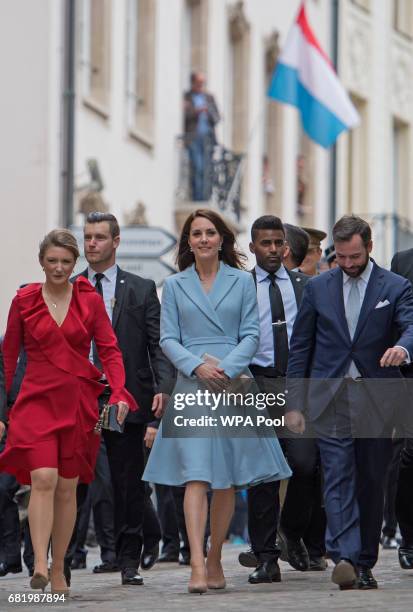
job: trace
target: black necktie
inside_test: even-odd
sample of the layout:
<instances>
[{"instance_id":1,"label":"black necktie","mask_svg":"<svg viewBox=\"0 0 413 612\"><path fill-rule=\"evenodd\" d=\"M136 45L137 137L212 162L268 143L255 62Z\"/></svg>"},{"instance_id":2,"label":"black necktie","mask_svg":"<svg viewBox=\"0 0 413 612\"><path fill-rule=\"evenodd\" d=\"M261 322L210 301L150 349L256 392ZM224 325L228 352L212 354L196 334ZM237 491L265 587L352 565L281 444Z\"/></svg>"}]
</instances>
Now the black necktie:
<instances>
[{"instance_id":1,"label":"black necktie","mask_svg":"<svg viewBox=\"0 0 413 612\"><path fill-rule=\"evenodd\" d=\"M96 292L100 294L103 299L103 294L102 279L106 276L102 273L95 273L95 288ZM97 349L94 340L92 342L93 360L94 366L101 370L102 370L102 365L98 355Z\"/></svg>"},{"instance_id":2,"label":"black necktie","mask_svg":"<svg viewBox=\"0 0 413 612\"><path fill-rule=\"evenodd\" d=\"M284 308L281 291L275 279L275 273L271 273L267 276L270 281L269 288L269 295L272 318L272 324L274 343L274 366L283 377L286 373L288 360L288 340L287 327Z\"/></svg>"},{"instance_id":3,"label":"black necktie","mask_svg":"<svg viewBox=\"0 0 413 612\"><path fill-rule=\"evenodd\" d=\"M105 275L102 273L96 273L95 276L95 289L103 298L103 294L102 279L103 279Z\"/></svg>"}]
</instances>

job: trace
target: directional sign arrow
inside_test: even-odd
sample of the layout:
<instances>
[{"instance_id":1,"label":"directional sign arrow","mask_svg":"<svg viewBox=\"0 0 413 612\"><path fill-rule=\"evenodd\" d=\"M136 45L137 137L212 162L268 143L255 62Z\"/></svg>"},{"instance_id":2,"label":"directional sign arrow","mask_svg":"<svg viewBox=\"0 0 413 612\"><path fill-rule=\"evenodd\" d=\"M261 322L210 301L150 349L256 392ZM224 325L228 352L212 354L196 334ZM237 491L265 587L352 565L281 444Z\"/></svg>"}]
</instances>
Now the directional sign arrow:
<instances>
[{"instance_id":1,"label":"directional sign arrow","mask_svg":"<svg viewBox=\"0 0 413 612\"><path fill-rule=\"evenodd\" d=\"M146 278L153 280L158 287L161 286L166 278L173 273L175 273L175 269L165 263L161 260L152 258L120 257L117 257L116 261L120 268L124 270L140 276ZM79 273L87 268L88 264L85 258L81 257L78 261L76 266L75 273Z\"/></svg>"},{"instance_id":2,"label":"directional sign arrow","mask_svg":"<svg viewBox=\"0 0 413 612\"><path fill-rule=\"evenodd\" d=\"M131 257L156 258L170 251L176 244L176 240L174 236L162 228L158 227L140 226L130 226L121 228L121 237L120 244L117 250L118 257ZM83 227L72 226L70 229L74 233L79 244L80 249L83 250Z\"/></svg>"}]
</instances>

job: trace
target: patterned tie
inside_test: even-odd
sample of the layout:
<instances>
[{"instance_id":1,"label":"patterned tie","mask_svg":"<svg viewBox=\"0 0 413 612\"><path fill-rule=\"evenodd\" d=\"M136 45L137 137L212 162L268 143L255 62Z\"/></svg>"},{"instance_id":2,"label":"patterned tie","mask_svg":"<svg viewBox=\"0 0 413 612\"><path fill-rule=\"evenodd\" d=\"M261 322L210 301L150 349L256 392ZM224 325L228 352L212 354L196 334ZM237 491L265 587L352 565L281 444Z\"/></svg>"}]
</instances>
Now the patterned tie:
<instances>
[{"instance_id":1,"label":"patterned tie","mask_svg":"<svg viewBox=\"0 0 413 612\"><path fill-rule=\"evenodd\" d=\"M359 278L351 278L347 281L352 284L350 290L347 300L345 309L346 313L346 317L350 334L351 339L353 339L356 330L361 308L360 298L360 294L358 286Z\"/></svg>"},{"instance_id":2,"label":"patterned tie","mask_svg":"<svg viewBox=\"0 0 413 612\"><path fill-rule=\"evenodd\" d=\"M96 292L100 294L103 299L103 294L102 279L106 276L102 273L95 273L95 288ZM98 355L97 349L94 340L92 341L93 359L94 364L99 370L103 370L102 365Z\"/></svg>"},{"instance_id":3,"label":"patterned tie","mask_svg":"<svg viewBox=\"0 0 413 612\"><path fill-rule=\"evenodd\" d=\"M287 327L285 319L285 314L281 291L276 281L275 273L270 273L267 278L270 280L269 289L269 295L272 318L272 324L274 343L274 365L280 376L285 376L287 368L289 347L288 346L288 340Z\"/></svg>"}]
</instances>

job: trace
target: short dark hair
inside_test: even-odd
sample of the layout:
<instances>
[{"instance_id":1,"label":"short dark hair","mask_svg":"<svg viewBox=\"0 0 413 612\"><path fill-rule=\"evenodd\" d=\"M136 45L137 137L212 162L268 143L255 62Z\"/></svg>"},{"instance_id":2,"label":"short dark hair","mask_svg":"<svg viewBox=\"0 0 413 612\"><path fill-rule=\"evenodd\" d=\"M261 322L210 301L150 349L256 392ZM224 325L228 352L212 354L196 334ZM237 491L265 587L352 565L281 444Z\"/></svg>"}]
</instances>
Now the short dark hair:
<instances>
[{"instance_id":1,"label":"short dark hair","mask_svg":"<svg viewBox=\"0 0 413 612\"><path fill-rule=\"evenodd\" d=\"M222 239L222 247L218 258L228 265L232 267L241 269L245 267L244 262L246 256L236 248L235 234L223 219L215 212L209 209L198 209L189 215L183 226L178 244L176 261L180 271L184 270L194 263L195 259L194 254L190 251L189 239L192 222L199 217L209 220L215 227Z\"/></svg>"},{"instance_id":2,"label":"short dark hair","mask_svg":"<svg viewBox=\"0 0 413 612\"><path fill-rule=\"evenodd\" d=\"M371 240L372 235L370 225L364 220L362 218L355 215L345 215L339 219L334 226L332 234L334 242L346 242L351 240L354 235L360 235L365 248Z\"/></svg>"},{"instance_id":3,"label":"short dark hair","mask_svg":"<svg viewBox=\"0 0 413 612\"><path fill-rule=\"evenodd\" d=\"M258 230L281 230L285 236L284 226L281 219L273 215L265 215L256 219L253 224L251 228L251 239L253 243L256 238Z\"/></svg>"},{"instance_id":4,"label":"short dark hair","mask_svg":"<svg viewBox=\"0 0 413 612\"><path fill-rule=\"evenodd\" d=\"M301 228L297 226L289 224L284 224L286 240L290 249L291 257L296 267L299 267L305 258L307 254L310 238L307 232Z\"/></svg>"},{"instance_id":5,"label":"short dark hair","mask_svg":"<svg viewBox=\"0 0 413 612\"><path fill-rule=\"evenodd\" d=\"M110 231L112 238L117 238L120 234L120 230L118 222L116 218L113 214L105 212L95 211L96 212L91 212L87 215L85 223L94 223L107 222L109 223Z\"/></svg>"}]
</instances>

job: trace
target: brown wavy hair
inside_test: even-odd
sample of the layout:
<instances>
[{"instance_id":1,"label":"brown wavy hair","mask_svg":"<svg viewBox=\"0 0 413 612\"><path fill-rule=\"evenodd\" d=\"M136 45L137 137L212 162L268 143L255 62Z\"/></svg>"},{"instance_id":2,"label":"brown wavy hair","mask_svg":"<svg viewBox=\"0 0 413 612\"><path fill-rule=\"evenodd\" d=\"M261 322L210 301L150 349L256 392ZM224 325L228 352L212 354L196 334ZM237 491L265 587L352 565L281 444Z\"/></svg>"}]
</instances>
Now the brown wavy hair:
<instances>
[{"instance_id":1,"label":"brown wavy hair","mask_svg":"<svg viewBox=\"0 0 413 612\"><path fill-rule=\"evenodd\" d=\"M189 240L191 225L195 218L200 217L205 218L211 222L215 227L222 239L222 249L218 253L219 259L229 266L240 269L244 269L247 257L240 251L236 247L236 241L234 233L220 216L215 212L209 209L198 209L189 215L184 224L182 230L178 245L178 250L176 260L176 264L181 272L193 264L195 260L194 254L190 251Z\"/></svg>"}]
</instances>

